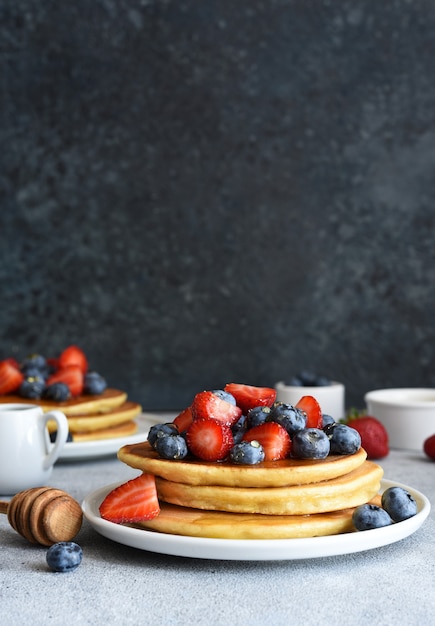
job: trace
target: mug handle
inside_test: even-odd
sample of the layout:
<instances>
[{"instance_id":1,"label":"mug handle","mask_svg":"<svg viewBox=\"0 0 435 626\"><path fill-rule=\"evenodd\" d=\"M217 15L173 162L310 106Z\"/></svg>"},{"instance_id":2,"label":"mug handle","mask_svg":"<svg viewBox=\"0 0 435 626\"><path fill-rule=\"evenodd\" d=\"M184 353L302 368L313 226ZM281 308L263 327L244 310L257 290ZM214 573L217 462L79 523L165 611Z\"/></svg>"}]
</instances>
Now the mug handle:
<instances>
[{"instance_id":1,"label":"mug handle","mask_svg":"<svg viewBox=\"0 0 435 626\"><path fill-rule=\"evenodd\" d=\"M43 463L43 469L49 469L56 462L67 440L69 430L67 417L60 411L54 410L44 414L44 422L45 428L50 420L54 420L57 425L57 432L55 441L49 453L45 457Z\"/></svg>"}]
</instances>

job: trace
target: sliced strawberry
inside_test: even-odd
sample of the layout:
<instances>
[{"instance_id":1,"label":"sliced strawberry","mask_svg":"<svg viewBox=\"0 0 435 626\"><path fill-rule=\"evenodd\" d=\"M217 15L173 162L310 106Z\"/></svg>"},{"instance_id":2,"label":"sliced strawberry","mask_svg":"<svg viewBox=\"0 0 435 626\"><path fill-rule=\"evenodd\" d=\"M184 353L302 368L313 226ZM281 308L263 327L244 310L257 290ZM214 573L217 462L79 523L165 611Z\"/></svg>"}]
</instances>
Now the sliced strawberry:
<instances>
[{"instance_id":1,"label":"sliced strawberry","mask_svg":"<svg viewBox=\"0 0 435 626\"><path fill-rule=\"evenodd\" d=\"M236 383L229 383L225 386L224 390L234 396L238 405L242 410L243 414L246 414L248 410L257 406L264 406L271 407L276 399L276 389L265 387L259 387Z\"/></svg>"},{"instance_id":2,"label":"sliced strawberry","mask_svg":"<svg viewBox=\"0 0 435 626\"><path fill-rule=\"evenodd\" d=\"M296 408L300 409L306 413L307 417L306 428L315 428L322 429L323 421L321 408L317 400L312 396L307 396L302 397L295 406Z\"/></svg>"},{"instance_id":3,"label":"sliced strawberry","mask_svg":"<svg viewBox=\"0 0 435 626\"><path fill-rule=\"evenodd\" d=\"M237 422L242 414L241 408L222 399L211 391L203 391L195 395L191 407L193 420L202 419L214 419L230 426Z\"/></svg>"},{"instance_id":4,"label":"sliced strawberry","mask_svg":"<svg viewBox=\"0 0 435 626\"><path fill-rule=\"evenodd\" d=\"M11 359L7 359L0 362L0 395L10 394L17 391L24 379L23 374L19 371L19 366L17 367Z\"/></svg>"},{"instance_id":5,"label":"sliced strawberry","mask_svg":"<svg viewBox=\"0 0 435 626\"><path fill-rule=\"evenodd\" d=\"M115 523L133 523L152 519L158 515L160 510L156 487L155 478L153 474L143 473L143 474L121 485L110 492L104 499L99 508L100 514L102 518Z\"/></svg>"},{"instance_id":6,"label":"sliced strawberry","mask_svg":"<svg viewBox=\"0 0 435 626\"><path fill-rule=\"evenodd\" d=\"M80 368L84 375L88 369L88 363L87 358L85 354L78 346L74 345L69 345L60 355L58 361L58 366L60 370L71 365L75 365L80 367Z\"/></svg>"},{"instance_id":7,"label":"sliced strawberry","mask_svg":"<svg viewBox=\"0 0 435 626\"><path fill-rule=\"evenodd\" d=\"M186 439L189 450L195 457L207 461L218 461L224 459L232 447L234 442L232 432L230 427L218 420L211 418L206 419L198 419L194 420L187 430Z\"/></svg>"},{"instance_id":8,"label":"sliced strawberry","mask_svg":"<svg viewBox=\"0 0 435 626\"><path fill-rule=\"evenodd\" d=\"M83 392L84 382L84 375L81 369L78 365L72 365L58 369L55 373L50 376L47 381L47 386L59 382L65 383L69 388L72 396L78 396Z\"/></svg>"},{"instance_id":9,"label":"sliced strawberry","mask_svg":"<svg viewBox=\"0 0 435 626\"><path fill-rule=\"evenodd\" d=\"M281 425L276 422L265 422L248 430L245 434L242 439L246 441L250 441L257 440L262 446L265 453L265 461L272 461L286 458L290 454L291 448L291 442L289 434Z\"/></svg>"},{"instance_id":10,"label":"sliced strawberry","mask_svg":"<svg viewBox=\"0 0 435 626\"><path fill-rule=\"evenodd\" d=\"M189 406L184 409L173 421L179 432L182 433L188 429L193 420L193 417L191 407Z\"/></svg>"}]
</instances>

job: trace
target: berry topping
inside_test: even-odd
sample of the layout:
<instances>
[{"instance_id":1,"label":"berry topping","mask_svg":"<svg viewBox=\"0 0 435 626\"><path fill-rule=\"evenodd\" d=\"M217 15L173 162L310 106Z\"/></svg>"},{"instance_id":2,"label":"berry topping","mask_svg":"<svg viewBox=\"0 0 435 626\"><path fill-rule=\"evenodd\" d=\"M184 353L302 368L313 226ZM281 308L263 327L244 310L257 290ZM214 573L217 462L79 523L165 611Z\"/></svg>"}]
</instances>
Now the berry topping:
<instances>
[{"instance_id":1,"label":"berry topping","mask_svg":"<svg viewBox=\"0 0 435 626\"><path fill-rule=\"evenodd\" d=\"M83 394L98 395L103 393L107 387L107 383L105 379L98 373L94 371L88 371L84 377L84 383Z\"/></svg>"},{"instance_id":2,"label":"berry topping","mask_svg":"<svg viewBox=\"0 0 435 626\"><path fill-rule=\"evenodd\" d=\"M291 437L298 431L306 427L307 417L304 411L296 408L292 405L280 402L275 402L271 410L267 421L273 421L278 423L285 428L290 436Z\"/></svg>"},{"instance_id":3,"label":"berry topping","mask_svg":"<svg viewBox=\"0 0 435 626\"><path fill-rule=\"evenodd\" d=\"M369 459L381 459L388 455L389 451L389 440L387 431L381 422L374 417L366 415L354 417L351 415L347 424L359 432L361 439L361 445L365 450Z\"/></svg>"},{"instance_id":4,"label":"berry topping","mask_svg":"<svg viewBox=\"0 0 435 626\"><path fill-rule=\"evenodd\" d=\"M40 399L45 388L45 380L40 376L28 376L21 384L18 390L18 395L24 398L33 399Z\"/></svg>"},{"instance_id":5,"label":"berry topping","mask_svg":"<svg viewBox=\"0 0 435 626\"><path fill-rule=\"evenodd\" d=\"M319 404L317 400L312 396L306 395L301 398L297 403L295 407L304 411L307 417L306 422L306 428L315 428L322 429L322 412Z\"/></svg>"},{"instance_id":6,"label":"berry topping","mask_svg":"<svg viewBox=\"0 0 435 626\"><path fill-rule=\"evenodd\" d=\"M158 515L160 511L154 475L144 473L143 474L117 487L106 496L99 508L100 514L102 518L115 523L133 523L152 519Z\"/></svg>"},{"instance_id":7,"label":"berry topping","mask_svg":"<svg viewBox=\"0 0 435 626\"><path fill-rule=\"evenodd\" d=\"M356 530L363 531L387 526L392 524L392 520L387 512L382 508L376 505L370 504L364 504L355 509L352 516L352 521Z\"/></svg>"},{"instance_id":8,"label":"berry topping","mask_svg":"<svg viewBox=\"0 0 435 626\"><path fill-rule=\"evenodd\" d=\"M0 362L0 395L12 393L17 391L24 379L24 377L22 373L16 365L9 358Z\"/></svg>"},{"instance_id":9,"label":"berry topping","mask_svg":"<svg viewBox=\"0 0 435 626\"><path fill-rule=\"evenodd\" d=\"M415 500L409 492L403 488L398 486L394 486L389 488L383 492L381 501L382 505L394 522L399 522L414 516L417 512L418 508Z\"/></svg>"},{"instance_id":10,"label":"berry topping","mask_svg":"<svg viewBox=\"0 0 435 626\"><path fill-rule=\"evenodd\" d=\"M82 560L82 548L77 544L73 542L59 542L52 545L47 552L46 557L47 564L51 570L62 573L74 571L80 564Z\"/></svg>"},{"instance_id":11,"label":"berry topping","mask_svg":"<svg viewBox=\"0 0 435 626\"><path fill-rule=\"evenodd\" d=\"M342 455L348 455L356 453L361 448L361 437L357 430L347 425L335 422L325 426L323 429L330 441L330 450L331 454Z\"/></svg>"},{"instance_id":12,"label":"berry topping","mask_svg":"<svg viewBox=\"0 0 435 626\"><path fill-rule=\"evenodd\" d=\"M229 383L225 386L224 390L234 396L238 405L242 410L243 413L247 413L252 408L259 406L264 406L271 407L276 399L276 390L271 388L263 387L259 387L235 383Z\"/></svg>"},{"instance_id":13,"label":"berry topping","mask_svg":"<svg viewBox=\"0 0 435 626\"><path fill-rule=\"evenodd\" d=\"M289 454L292 446L290 438L286 430L279 424L275 422L266 422L248 430L243 437L242 441L250 441L257 440L263 448L266 461L272 461L286 458Z\"/></svg>"},{"instance_id":14,"label":"berry topping","mask_svg":"<svg viewBox=\"0 0 435 626\"><path fill-rule=\"evenodd\" d=\"M62 351L59 357L58 362L58 368L61 369L74 365L79 367L83 374L87 373L88 367L88 363L87 358L85 354L79 347L75 345L71 345Z\"/></svg>"},{"instance_id":15,"label":"berry topping","mask_svg":"<svg viewBox=\"0 0 435 626\"><path fill-rule=\"evenodd\" d=\"M192 422L186 433L186 438L189 451L195 456L206 461L216 461L224 459L228 454L234 443L231 428L223 422L212 418L207 419L197 419Z\"/></svg>"},{"instance_id":16,"label":"berry topping","mask_svg":"<svg viewBox=\"0 0 435 626\"><path fill-rule=\"evenodd\" d=\"M185 432L192 422L193 418L191 407L189 406L184 409L173 421L173 423L177 428L179 433Z\"/></svg>"},{"instance_id":17,"label":"berry topping","mask_svg":"<svg viewBox=\"0 0 435 626\"><path fill-rule=\"evenodd\" d=\"M169 460L181 460L187 456L188 452L186 441L181 435L177 434L175 435L167 435L162 437L158 437L155 444L155 448L160 457Z\"/></svg>"},{"instance_id":18,"label":"berry topping","mask_svg":"<svg viewBox=\"0 0 435 626\"><path fill-rule=\"evenodd\" d=\"M71 393L69 387L65 383L60 382L56 383L53 383L45 387L41 397L45 399L50 400L57 402L65 402L71 397Z\"/></svg>"},{"instance_id":19,"label":"berry topping","mask_svg":"<svg viewBox=\"0 0 435 626\"><path fill-rule=\"evenodd\" d=\"M268 419L271 412L271 408L264 406L256 406L248 411L246 418L246 424L247 428L251 428L259 425L263 423Z\"/></svg>"},{"instance_id":20,"label":"berry topping","mask_svg":"<svg viewBox=\"0 0 435 626\"><path fill-rule=\"evenodd\" d=\"M302 459L323 459L328 456L330 449L330 443L328 437L322 430L315 428L305 428L295 433L292 439L292 456Z\"/></svg>"},{"instance_id":21,"label":"berry topping","mask_svg":"<svg viewBox=\"0 0 435 626\"><path fill-rule=\"evenodd\" d=\"M179 433L177 426L172 423L160 423L152 426L149 430L147 438L148 441L153 448L155 448L158 439L165 437L169 435L178 435Z\"/></svg>"},{"instance_id":22,"label":"berry topping","mask_svg":"<svg viewBox=\"0 0 435 626\"><path fill-rule=\"evenodd\" d=\"M213 390L213 393L222 399L230 403L231 404L236 405L236 400L232 394L225 391L221 389L215 389L217 390Z\"/></svg>"},{"instance_id":23,"label":"berry topping","mask_svg":"<svg viewBox=\"0 0 435 626\"><path fill-rule=\"evenodd\" d=\"M261 444L256 440L251 441L243 441L233 446L230 452L230 459L233 463L238 464L254 465L262 462L265 458L265 454Z\"/></svg>"},{"instance_id":24,"label":"berry topping","mask_svg":"<svg viewBox=\"0 0 435 626\"><path fill-rule=\"evenodd\" d=\"M81 368L77 365L71 365L59 369L47 379L47 386L56 383L61 382L65 384L69 387L72 396L78 396L83 392L84 376Z\"/></svg>"},{"instance_id":25,"label":"berry topping","mask_svg":"<svg viewBox=\"0 0 435 626\"><path fill-rule=\"evenodd\" d=\"M220 398L212 391L204 391L195 395L191 407L193 420L202 419L214 419L223 423L229 426L233 425L240 417L243 411L238 407Z\"/></svg>"}]
</instances>

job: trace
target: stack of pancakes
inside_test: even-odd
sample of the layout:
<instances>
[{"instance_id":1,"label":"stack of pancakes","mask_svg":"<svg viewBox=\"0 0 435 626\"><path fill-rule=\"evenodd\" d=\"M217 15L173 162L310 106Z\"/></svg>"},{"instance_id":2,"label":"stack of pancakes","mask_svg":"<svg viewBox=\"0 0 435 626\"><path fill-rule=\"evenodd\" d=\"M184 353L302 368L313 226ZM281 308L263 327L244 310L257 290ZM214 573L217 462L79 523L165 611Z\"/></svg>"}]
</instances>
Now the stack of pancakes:
<instances>
[{"instance_id":1,"label":"stack of pancakes","mask_svg":"<svg viewBox=\"0 0 435 626\"><path fill-rule=\"evenodd\" d=\"M155 519L138 524L143 528L171 534L232 539L271 539L320 536L353 531L352 516L354 508L369 501L379 502L378 494L383 471L380 466L366 459L366 452L361 448L356 454L345 456L330 456L323 460L308 460L289 459L261 463L255 466L237 465L225 462L211 463L192 459L180 461L165 460L159 457L148 442L123 446L118 452L119 459L130 466L155 476L161 512Z\"/></svg>"},{"instance_id":2,"label":"stack of pancakes","mask_svg":"<svg viewBox=\"0 0 435 626\"><path fill-rule=\"evenodd\" d=\"M17 395L6 395L0 397L0 403L32 404L40 406L44 412L59 410L64 413L68 420L69 430L73 442L79 442L122 437L132 435L138 430L138 426L134 419L141 413L142 409L140 405L127 399L127 392L108 388L102 394L94 395L81 395L64 402L58 402L42 399L37 400L24 398ZM51 434L56 428L55 422L48 421L48 429Z\"/></svg>"}]
</instances>

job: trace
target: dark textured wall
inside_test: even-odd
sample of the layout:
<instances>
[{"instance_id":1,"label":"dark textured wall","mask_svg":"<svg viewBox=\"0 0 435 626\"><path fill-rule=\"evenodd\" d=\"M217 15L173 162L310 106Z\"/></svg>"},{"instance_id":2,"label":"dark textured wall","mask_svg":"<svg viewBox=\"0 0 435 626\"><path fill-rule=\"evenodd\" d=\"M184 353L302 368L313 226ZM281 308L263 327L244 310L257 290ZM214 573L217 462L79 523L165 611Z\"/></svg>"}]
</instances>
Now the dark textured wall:
<instances>
[{"instance_id":1,"label":"dark textured wall","mask_svg":"<svg viewBox=\"0 0 435 626\"><path fill-rule=\"evenodd\" d=\"M77 0L71 3L48 0L3 0L0 5L1 104L0 109L0 288L0 357L37 351L53 355L71 342L84 347L94 368L149 409L183 407L201 388L218 387L231 380L268 386L306 367L346 383L348 404L362 406L365 391L380 386L434 386L435 248L435 4L429 1L405 1L205 0Z\"/></svg>"}]
</instances>

